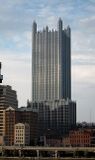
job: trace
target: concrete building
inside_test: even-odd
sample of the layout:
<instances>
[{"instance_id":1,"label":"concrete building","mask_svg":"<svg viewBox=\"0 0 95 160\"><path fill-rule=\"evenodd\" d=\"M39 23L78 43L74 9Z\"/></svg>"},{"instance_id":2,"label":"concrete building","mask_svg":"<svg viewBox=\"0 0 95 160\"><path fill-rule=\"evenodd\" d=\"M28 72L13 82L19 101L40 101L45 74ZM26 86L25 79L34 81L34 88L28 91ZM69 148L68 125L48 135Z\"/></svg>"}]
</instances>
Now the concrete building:
<instances>
[{"instance_id":1,"label":"concrete building","mask_svg":"<svg viewBox=\"0 0 95 160\"><path fill-rule=\"evenodd\" d=\"M38 101L58 100L63 98L67 99L67 98L71 99L71 43L71 31L69 26L65 29L63 29L62 19L59 19L58 24L58 29L56 30L49 30L48 26L42 31L38 31L36 22L33 23L32 32L32 100L37 102Z\"/></svg>"},{"instance_id":2,"label":"concrete building","mask_svg":"<svg viewBox=\"0 0 95 160\"><path fill-rule=\"evenodd\" d=\"M29 124L25 123L26 124L20 123L16 124L15 125L15 133L14 144L16 145L20 145L18 146L23 145L29 145L30 143L30 128Z\"/></svg>"},{"instance_id":3,"label":"concrete building","mask_svg":"<svg viewBox=\"0 0 95 160\"><path fill-rule=\"evenodd\" d=\"M6 107L12 106L13 108L17 108L18 106L18 104L17 95L15 90L12 90L11 86L7 85L0 85L0 108L3 107L8 108Z\"/></svg>"}]
</instances>

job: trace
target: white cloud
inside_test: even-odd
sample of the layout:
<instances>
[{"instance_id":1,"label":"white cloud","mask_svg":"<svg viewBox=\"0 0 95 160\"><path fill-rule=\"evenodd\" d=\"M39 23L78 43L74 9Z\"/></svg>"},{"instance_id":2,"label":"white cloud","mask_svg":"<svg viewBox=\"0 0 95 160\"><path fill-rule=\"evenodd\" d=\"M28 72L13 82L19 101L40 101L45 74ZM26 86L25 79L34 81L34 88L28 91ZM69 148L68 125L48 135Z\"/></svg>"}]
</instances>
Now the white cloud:
<instances>
[{"instance_id":1,"label":"white cloud","mask_svg":"<svg viewBox=\"0 0 95 160\"><path fill-rule=\"evenodd\" d=\"M92 117L92 121L95 121L94 114L95 116L95 97L94 99L95 91L95 65L86 65L86 62L85 65L77 65L77 64L72 66L72 96L75 101L76 99L77 105L77 120L80 121L85 121L90 122L90 111L91 109L93 114Z\"/></svg>"},{"instance_id":2,"label":"white cloud","mask_svg":"<svg viewBox=\"0 0 95 160\"><path fill-rule=\"evenodd\" d=\"M84 51L83 54L82 53L81 54L78 53L78 54L74 54L72 55L72 64L74 65L75 63L76 65L85 65L85 66L89 66L90 67L91 66L91 67L95 65L95 56L94 56L94 52L92 52L92 53L90 52L89 54L84 52ZM91 53L91 54L90 53Z\"/></svg>"},{"instance_id":3,"label":"white cloud","mask_svg":"<svg viewBox=\"0 0 95 160\"><path fill-rule=\"evenodd\" d=\"M95 16L93 15L91 15L87 17L80 20L79 22L80 28L81 26L84 30L85 28L85 32L88 33L92 34L90 33L94 34L93 33L95 34ZM95 7L94 8L95 10Z\"/></svg>"},{"instance_id":4,"label":"white cloud","mask_svg":"<svg viewBox=\"0 0 95 160\"><path fill-rule=\"evenodd\" d=\"M19 102L19 106L27 104L26 103L27 99L30 99L31 97L31 65L30 61L31 63L31 57L30 59L29 55L25 54L15 53L14 56L12 52L2 51L0 51L0 60L2 63L2 73L4 76L3 84L11 85L13 89L15 89L17 92Z\"/></svg>"},{"instance_id":5,"label":"white cloud","mask_svg":"<svg viewBox=\"0 0 95 160\"><path fill-rule=\"evenodd\" d=\"M94 50L95 43L94 39L94 35L90 35L89 33L86 33L82 31L73 31L72 34L72 50L75 50L81 52L79 51L83 51L84 53L85 55L85 53L84 51L88 51L86 52L91 51L92 48Z\"/></svg>"},{"instance_id":6,"label":"white cloud","mask_svg":"<svg viewBox=\"0 0 95 160\"><path fill-rule=\"evenodd\" d=\"M90 85L91 84L95 84L95 65L90 66L92 65L73 65L72 68L72 73L73 81L79 84L80 83L84 85L85 84Z\"/></svg>"}]
</instances>

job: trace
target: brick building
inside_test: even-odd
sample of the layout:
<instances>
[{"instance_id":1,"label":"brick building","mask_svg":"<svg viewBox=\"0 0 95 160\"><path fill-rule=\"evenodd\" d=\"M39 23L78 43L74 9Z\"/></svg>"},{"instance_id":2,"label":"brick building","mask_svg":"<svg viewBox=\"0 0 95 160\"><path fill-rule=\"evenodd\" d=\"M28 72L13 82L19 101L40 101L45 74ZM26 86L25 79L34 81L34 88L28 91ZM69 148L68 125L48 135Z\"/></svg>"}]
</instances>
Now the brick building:
<instances>
[{"instance_id":1,"label":"brick building","mask_svg":"<svg viewBox=\"0 0 95 160\"><path fill-rule=\"evenodd\" d=\"M63 145L66 146L70 146L75 147L79 146L80 147L84 147L95 146L95 130L93 129L81 129L77 130L71 131L70 130L69 135L68 137L63 138Z\"/></svg>"},{"instance_id":2,"label":"brick building","mask_svg":"<svg viewBox=\"0 0 95 160\"><path fill-rule=\"evenodd\" d=\"M10 106L15 109L19 108L18 107L18 103L16 91L12 89L12 87L8 85L0 85L0 145L3 145L5 143L6 137L6 109L10 107L8 106ZM2 76L1 78L3 78Z\"/></svg>"},{"instance_id":3,"label":"brick building","mask_svg":"<svg viewBox=\"0 0 95 160\"><path fill-rule=\"evenodd\" d=\"M19 122L19 115L17 111L13 108L12 107L8 107L5 111L5 144L8 145L14 145L14 128L15 124Z\"/></svg>"},{"instance_id":4,"label":"brick building","mask_svg":"<svg viewBox=\"0 0 95 160\"><path fill-rule=\"evenodd\" d=\"M0 108L0 145L14 145L14 128L15 124L20 123L28 123L30 127L30 144L32 145L36 144L38 133L38 117L37 113L32 111L29 109L25 109L25 106L22 110L22 108L16 109L10 106L6 108L4 107Z\"/></svg>"}]
</instances>

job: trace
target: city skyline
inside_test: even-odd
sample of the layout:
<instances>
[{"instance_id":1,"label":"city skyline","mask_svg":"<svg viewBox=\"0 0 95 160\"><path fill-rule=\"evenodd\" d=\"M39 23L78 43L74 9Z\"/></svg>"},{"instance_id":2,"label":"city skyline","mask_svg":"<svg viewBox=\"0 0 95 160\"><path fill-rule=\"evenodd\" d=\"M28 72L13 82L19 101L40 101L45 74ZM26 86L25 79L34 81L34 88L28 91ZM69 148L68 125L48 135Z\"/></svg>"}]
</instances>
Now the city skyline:
<instances>
[{"instance_id":1,"label":"city skyline","mask_svg":"<svg viewBox=\"0 0 95 160\"><path fill-rule=\"evenodd\" d=\"M2 61L2 73L4 76L3 84L7 84L11 85L16 90L18 94L19 106L24 105L29 97L30 100L31 90L30 91L31 86L31 33L32 23L34 19L39 23L39 27L40 29L48 24L50 28L55 28L56 24L56 19L61 17L65 25L70 25L72 29L72 91L73 97L77 102L77 109L78 121L95 121L94 117L95 113L94 105L95 103L94 99L95 91L95 75L94 77L95 69L95 64L94 49L95 43L94 41L95 29L94 25L95 21L95 1L91 0L84 2L82 0L78 0L75 2L71 0L60 2L58 0L50 2L51 1L40 1L42 2L34 1L32 4L28 1L16 0L12 2L4 0L0 2L1 3L0 18L1 19L0 24L0 32L1 36L0 43L0 61ZM24 93L22 93L22 87ZM86 114L84 113L86 109Z\"/></svg>"}]
</instances>

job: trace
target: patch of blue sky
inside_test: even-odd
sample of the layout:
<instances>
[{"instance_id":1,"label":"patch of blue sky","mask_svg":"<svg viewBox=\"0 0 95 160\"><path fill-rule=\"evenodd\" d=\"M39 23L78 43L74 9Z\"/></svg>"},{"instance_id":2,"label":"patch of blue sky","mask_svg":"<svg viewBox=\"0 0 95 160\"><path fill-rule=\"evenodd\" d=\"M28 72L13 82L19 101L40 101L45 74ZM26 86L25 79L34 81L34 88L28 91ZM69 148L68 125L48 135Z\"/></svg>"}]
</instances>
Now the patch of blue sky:
<instances>
[{"instance_id":1,"label":"patch of blue sky","mask_svg":"<svg viewBox=\"0 0 95 160\"><path fill-rule=\"evenodd\" d=\"M27 46L23 47L25 46L22 46L22 44L19 44L19 45L14 42L11 40L1 39L0 37L0 49L3 50L10 50L12 52L13 50L13 54L16 53L25 53L27 51L28 54L30 51L28 47Z\"/></svg>"}]
</instances>

